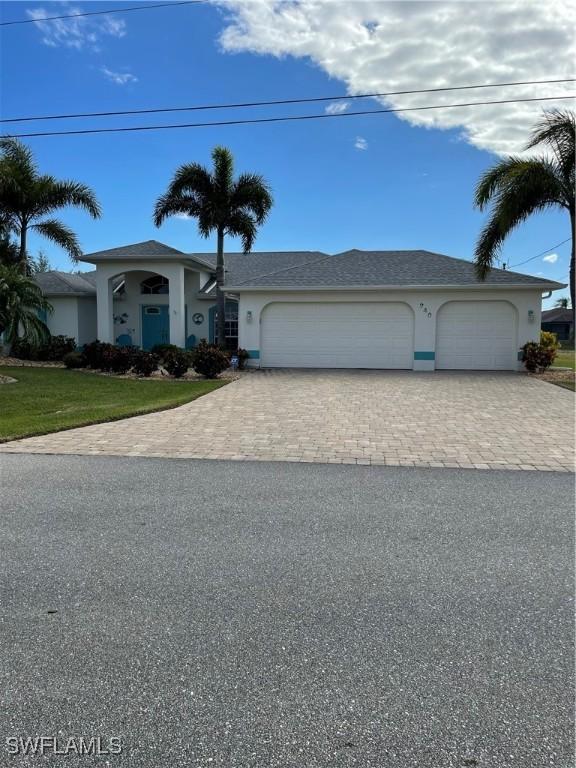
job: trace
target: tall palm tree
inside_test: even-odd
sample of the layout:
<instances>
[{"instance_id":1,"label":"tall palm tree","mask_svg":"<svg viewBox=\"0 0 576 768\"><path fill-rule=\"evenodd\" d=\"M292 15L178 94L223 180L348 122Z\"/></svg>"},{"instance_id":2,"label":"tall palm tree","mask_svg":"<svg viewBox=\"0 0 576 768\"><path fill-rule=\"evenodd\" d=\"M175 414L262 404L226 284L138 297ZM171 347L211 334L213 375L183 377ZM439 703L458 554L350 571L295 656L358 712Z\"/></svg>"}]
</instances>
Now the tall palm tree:
<instances>
[{"instance_id":1,"label":"tall palm tree","mask_svg":"<svg viewBox=\"0 0 576 768\"><path fill-rule=\"evenodd\" d=\"M505 239L513 229L534 213L551 209L567 210L570 218L572 245L569 277L571 301L573 309L575 305L575 176L576 122L574 113L566 110L547 110L534 128L526 149L542 146L548 148L550 154L529 158L513 156L502 159L482 176L477 186L474 203L481 211L491 204L491 215L481 234L475 250L475 259L477 274L482 280L486 277Z\"/></svg>"},{"instance_id":2,"label":"tall palm tree","mask_svg":"<svg viewBox=\"0 0 576 768\"><path fill-rule=\"evenodd\" d=\"M44 297L39 287L30 279L21 273L17 267L0 266L0 334L4 333L4 340L10 345L19 335L34 343L42 341L49 336L49 329L39 316L39 312L50 312L53 308Z\"/></svg>"},{"instance_id":3,"label":"tall palm tree","mask_svg":"<svg viewBox=\"0 0 576 768\"><path fill-rule=\"evenodd\" d=\"M27 234L32 230L45 237L64 249L75 262L80 257L82 252L76 236L73 231L56 218L47 217L56 210L68 206L76 206L84 209L94 218L101 216L101 210L94 193L87 185L68 180L61 181L50 175L40 175L30 149L16 139L4 137L0 139L0 217L8 227L19 239L19 266L24 275L27 270Z\"/></svg>"},{"instance_id":4,"label":"tall palm tree","mask_svg":"<svg viewBox=\"0 0 576 768\"><path fill-rule=\"evenodd\" d=\"M231 152L226 148L218 146L212 150L213 168L212 172L197 163L184 164L178 168L165 194L158 198L154 212L154 223L158 228L167 217L178 214L186 214L197 219L200 234L207 239L214 230L217 235L216 289L217 293L217 341L221 346L225 346L225 296L222 288L225 279L224 240L226 235L241 237L243 252L248 253L252 248L258 228L265 220L273 204L273 200L269 186L260 175L245 173L234 179L234 161Z\"/></svg>"}]
</instances>

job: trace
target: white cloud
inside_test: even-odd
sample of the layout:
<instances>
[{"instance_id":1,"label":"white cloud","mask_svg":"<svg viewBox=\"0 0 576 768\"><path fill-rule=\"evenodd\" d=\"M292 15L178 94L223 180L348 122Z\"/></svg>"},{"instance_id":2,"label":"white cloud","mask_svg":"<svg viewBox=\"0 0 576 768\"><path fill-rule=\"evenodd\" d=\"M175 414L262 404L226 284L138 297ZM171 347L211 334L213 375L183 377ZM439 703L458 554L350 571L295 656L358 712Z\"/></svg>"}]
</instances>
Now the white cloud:
<instances>
[{"instance_id":1,"label":"white cloud","mask_svg":"<svg viewBox=\"0 0 576 768\"><path fill-rule=\"evenodd\" d=\"M340 80L350 95L461 85L572 77L575 55L574 14L571 0L519 0L472 2L453 0L436 0L429 2L384 2L377 0L344 3L315 0L282 3L277 0L214 0L228 11L220 43L225 51L302 58L312 61L330 77ZM457 130L471 145L500 154L521 151L533 122L537 121L543 107L566 106L571 102L551 101L402 113L398 117L420 127ZM554 96L573 91L569 84L560 84L393 96L380 100L383 106L398 108L477 101ZM384 130L392 115L372 118Z\"/></svg>"},{"instance_id":2,"label":"white cloud","mask_svg":"<svg viewBox=\"0 0 576 768\"><path fill-rule=\"evenodd\" d=\"M328 114L340 114L346 111L350 105L350 102L344 101L338 101L331 103L325 107L325 112Z\"/></svg>"},{"instance_id":3,"label":"white cloud","mask_svg":"<svg viewBox=\"0 0 576 768\"><path fill-rule=\"evenodd\" d=\"M192 219L193 217L186 213L176 213L174 216L175 218L188 221Z\"/></svg>"},{"instance_id":4,"label":"white cloud","mask_svg":"<svg viewBox=\"0 0 576 768\"><path fill-rule=\"evenodd\" d=\"M556 253L552 253L543 257L543 261L546 262L553 264L557 262L558 258L558 254Z\"/></svg>"},{"instance_id":5,"label":"white cloud","mask_svg":"<svg viewBox=\"0 0 576 768\"><path fill-rule=\"evenodd\" d=\"M368 149L368 143L366 139L360 136L357 136L354 145L356 149L361 150L363 151Z\"/></svg>"},{"instance_id":6,"label":"white cloud","mask_svg":"<svg viewBox=\"0 0 576 768\"><path fill-rule=\"evenodd\" d=\"M114 83L120 85L125 85L129 83L133 83L138 82L138 78L130 73L123 73L115 72L104 66L101 68L101 72L110 80Z\"/></svg>"},{"instance_id":7,"label":"white cloud","mask_svg":"<svg viewBox=\"0 0 576 768\"><path fill-rule=\"evenodd\" d=\"M42 42L51 47L66 47L81 50L100 51L100 40L106 36L120 38L126 34L126 26L125 22L114 17L105 15L92 17L88 16L75 18L44 21L48 17L62 15L78 15L84 12L82 8L65 4L56 10L54 5L48 9L42 8L27 10L28 16L35 21L34 25L39 29L42 35Z\"/></svg>"}]
</instances>

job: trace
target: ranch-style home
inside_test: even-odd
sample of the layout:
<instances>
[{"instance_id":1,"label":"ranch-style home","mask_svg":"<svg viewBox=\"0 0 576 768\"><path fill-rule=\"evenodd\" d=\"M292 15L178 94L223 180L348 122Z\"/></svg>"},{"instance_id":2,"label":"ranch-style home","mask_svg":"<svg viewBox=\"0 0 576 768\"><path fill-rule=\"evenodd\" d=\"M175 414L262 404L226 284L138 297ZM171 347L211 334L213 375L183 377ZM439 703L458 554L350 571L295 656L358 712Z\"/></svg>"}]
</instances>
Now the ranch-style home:
<instances>
[{"instance_id":1,"label":"ranch-style home","mask_svg":"<svg viewBox=\"0 0 576 768\"><path fill-rule=\"evenodd\" d=\"M495 268L483 283L476 278L472 262L426 251L348 251L334 255L314 251L226 253L226 334L229 347L247 349L252 367L411 369L517 370L520 366L519 349L525 342L539 339L542 296L566 286L556 282ZM75 337L79 345L97 339L122 345L134 344L146 349L167 342L192 349L200 339L214 340L216 316L215 295L215 253L184 253L154 240L84 255L82 261L94 265L95 270L77 275L55 271L37 275L36 280L55 309L46 319L52 333Z\"/></svg>"}]
</instances>

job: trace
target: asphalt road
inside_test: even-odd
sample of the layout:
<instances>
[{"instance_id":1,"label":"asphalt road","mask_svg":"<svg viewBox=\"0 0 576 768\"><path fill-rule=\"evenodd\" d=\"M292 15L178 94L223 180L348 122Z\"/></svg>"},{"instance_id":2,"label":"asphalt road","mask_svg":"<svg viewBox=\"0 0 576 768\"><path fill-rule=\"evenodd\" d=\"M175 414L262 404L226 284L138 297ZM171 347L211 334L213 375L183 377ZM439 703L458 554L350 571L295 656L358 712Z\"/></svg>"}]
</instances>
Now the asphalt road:
<instances>
[{"instance_id":1,"label":"asphalt road","mask_svg":"<svg viewBox=\"0 0 576 768\"><path fill-rule=\"evenodd\" d=\"M50 456L3 455L1 461L0 762L2 766L118 766L134 768L221 766L228 768L411 768L572 766L573 590L573 476L547 473ZM113 737L121 738L121 755L63 756L10 756L6 738L58 736L61 750L69 739L100 737L104 751Z\"/></svg>"}]
</instances>

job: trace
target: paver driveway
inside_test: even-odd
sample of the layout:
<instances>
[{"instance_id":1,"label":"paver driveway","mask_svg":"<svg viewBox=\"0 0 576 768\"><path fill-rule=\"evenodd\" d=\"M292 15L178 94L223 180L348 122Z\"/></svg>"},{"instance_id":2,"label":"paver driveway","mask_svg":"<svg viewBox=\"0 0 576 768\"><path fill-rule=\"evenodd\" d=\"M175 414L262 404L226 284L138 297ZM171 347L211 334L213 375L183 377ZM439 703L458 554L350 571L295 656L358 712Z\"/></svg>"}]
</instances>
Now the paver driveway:
<instances>
[{"instance_id":1,"label":"paver driveway","mask_svg":"<svg viewBox=\"0 0 576 768\"><path fill-rule=\"evenodd\" d=\"M376 371L276 371L250 372L228 386L176 409L4 444L0 448L4 452L57 453L193 458L271 460L340 463L558 470L567 472L574 468L574 393L518 374L380 372Z\"/></svg>"}]
</instances>

